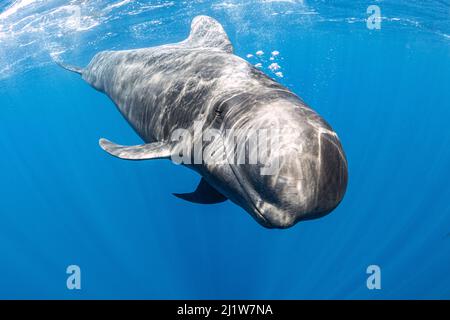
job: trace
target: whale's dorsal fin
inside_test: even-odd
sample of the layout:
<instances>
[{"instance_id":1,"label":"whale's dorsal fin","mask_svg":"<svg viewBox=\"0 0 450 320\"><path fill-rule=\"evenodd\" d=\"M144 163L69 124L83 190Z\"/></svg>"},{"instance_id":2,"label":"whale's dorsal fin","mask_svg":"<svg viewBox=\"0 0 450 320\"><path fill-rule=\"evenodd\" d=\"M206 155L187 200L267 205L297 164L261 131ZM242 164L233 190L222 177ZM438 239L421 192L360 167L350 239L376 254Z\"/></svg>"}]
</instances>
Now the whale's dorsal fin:
<instances>
[{"instance_id":1,"label":"whale's dorsal fin","mask_svg":"<svg viewBox=\"0 0 450 320\"><path fill-rule=\"evenodd\" d=\"M191 26L191 31L188 39L183 42L193 47L200 47L213 48L220 49L228 53L233 53L233 47L227 35L222 26L219 22L212 18L207 16L198 16L193 19Z\"/></svg>"},{"instance_id":2,"label":"whale's dorsal fin","mask_svg":"<svg viewBox=\"0 0 450 320\"><path fill-rule=\"evenodd\" d=\"M173 195L179 198L193 203L204 204L212 204L224 202L228 199L210 185L203 177L200 182L195 191L191 193L179 194L175 194Z\"/></svg>"},{"instance_id":3,"label":"whale's dorsal fin","mask_svg":"<svg viewBox=\"0 0 450 320\"><path fill-rule=\"evenodd\" d=\"M100 139L99 143L102 149L114 156L121 159L130 160L140 160L161 159L165 159L170 158L171 154L172 146L173 145L162 142L158 142L140 145L132 146L124 146L118 145L106 139Z\"/></svg>"}]
</instances>

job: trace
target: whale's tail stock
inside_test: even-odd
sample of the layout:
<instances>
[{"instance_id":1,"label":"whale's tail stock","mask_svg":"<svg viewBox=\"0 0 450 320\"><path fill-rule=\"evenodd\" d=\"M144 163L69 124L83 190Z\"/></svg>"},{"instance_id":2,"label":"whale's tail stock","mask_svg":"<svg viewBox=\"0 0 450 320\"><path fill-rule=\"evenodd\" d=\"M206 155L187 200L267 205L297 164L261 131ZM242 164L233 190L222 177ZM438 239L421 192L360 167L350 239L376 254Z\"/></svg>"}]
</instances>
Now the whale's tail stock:
<instances>
[{"instance_id":1,"label":"whale's tail stock","mask_svg":"<svg viewBox=\"0 0 450 320\"><path fill-rule=\"evenodd\" d=\"M82 75L83 71L83 68L76 66L71 65L63 63L59 58L52 55L52 58L55 63L61 67L69 71Z\"/></svg>"}]
</instances>

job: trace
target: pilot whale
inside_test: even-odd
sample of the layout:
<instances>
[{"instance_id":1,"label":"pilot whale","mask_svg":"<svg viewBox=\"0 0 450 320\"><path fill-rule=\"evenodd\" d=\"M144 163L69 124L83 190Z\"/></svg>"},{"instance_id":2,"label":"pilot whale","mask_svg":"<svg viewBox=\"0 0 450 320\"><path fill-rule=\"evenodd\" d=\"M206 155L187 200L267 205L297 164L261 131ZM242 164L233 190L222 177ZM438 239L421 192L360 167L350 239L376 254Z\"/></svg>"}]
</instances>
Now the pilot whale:
<instances>
[{"instance_id":1,"label":"pilot whale","mask_svg":"<svg viewBox=\"0 0 450 320\"><path fill-rule=\"evenodd\" d=\"M78 74L94 88L108 95L128 122L145 143L141 145L131 146L118 145L105 139L100 139L100 146L108 153L118 158L130 160L171 159L175 156L192 159L205 151L218 154L224 153L226 160L235 150L233 142L240 139L248 142L247 133L256 131L274 132L280 142L276 149L266 144L268 160L277 164L278 170L268 174L261 171L267 163L227 162L186 161L182 164L194 170L201 175L201 180L195 191L175 196L194 203L209 204L230 200L244 209L261 225L268 228L288 228L300 221L319 218L333 211L343 199L347 185L347 162L340 140L329 124L292 92L243 59L233 54L233 47L221 24L208 16L199 16L193 19L189 37L182 42L155 47L121 51L105 51L97 53L85 69L57 62L63 67ZM199 135L207 129L213 129L218 134L212 139L203 143L198 151ZM191 134L191 138L173 139L173 132L181 128ZM261 140L252 140L259 146Z\"/></svg>"}]
</instances>

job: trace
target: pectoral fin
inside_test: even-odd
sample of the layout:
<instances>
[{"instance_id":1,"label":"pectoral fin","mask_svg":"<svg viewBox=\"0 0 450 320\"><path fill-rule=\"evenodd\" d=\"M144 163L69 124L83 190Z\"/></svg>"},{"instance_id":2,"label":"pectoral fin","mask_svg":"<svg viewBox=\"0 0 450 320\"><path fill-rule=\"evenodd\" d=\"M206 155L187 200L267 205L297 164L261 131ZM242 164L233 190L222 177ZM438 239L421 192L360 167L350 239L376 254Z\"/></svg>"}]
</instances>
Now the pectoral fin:
<instances>
[{"instance_id":1,"label":"pectoral fin","mask_svg":"<svg viewBox=\"0 0 450 320\"><path fill-rule=\"evenodd\" d=\"M179 198L193 203L204 204L212 204L224 202L228 199L210 185L206 180L202 178L197 188L194 192L190 193L180 194L173 194Z\"/></svg>"},{"instance_id":2,"label":"pectoral fin","mask_svg":"<svg viewBox=\"0 0 450 320\"><path fill-rule=\"evenodd\" d=\"M172 145L164 142L158 142L140 145L132 146L124 146L118 145L105 139L100 139L99 143L102 149L114 156L121 159L130 160L142 160L157 159L170 158L171 155Z\"/></svg>"}]
</instances>

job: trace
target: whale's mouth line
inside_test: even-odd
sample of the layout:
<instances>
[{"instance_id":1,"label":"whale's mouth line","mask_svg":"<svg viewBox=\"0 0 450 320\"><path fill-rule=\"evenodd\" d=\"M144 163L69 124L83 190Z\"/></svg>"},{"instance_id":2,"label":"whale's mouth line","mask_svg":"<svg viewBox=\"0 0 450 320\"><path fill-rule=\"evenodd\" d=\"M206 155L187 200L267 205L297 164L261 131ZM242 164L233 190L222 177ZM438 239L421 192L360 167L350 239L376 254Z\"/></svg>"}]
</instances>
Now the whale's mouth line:
<instances>
[{"instance_id":1,"label":"whale's mouth line","mask_svg":"<svg viewBox=\"0 0 450 320\"><path fill-rule=\"evenodd\" d=\"M250 204L252 209L254 209L253 212L256 213L257 217L263 221L266 225L270 225L268 221L261 212L260 210L255 203L247 190L244 185L239 178L235 171L235 169L231 164L230 166L231 170L236 179L243 191L247 200Z\"/></svg>"},{"instance_id":2,"label":"whale's mouth line","mask_svg":"<svg viewBox=\"0 0 450 320\"><path fill-rule=\"evenodd\" d=\"M245 189L244 185L239 178L237 174L233 165L229 165L230 169L239 185L243 191L245 195L247 201L251 204L251 208L254 209L253 211L257 216L260 220L264 222L264 224L268 226L269 224L268 220L265 218L259 209L254 202L246 188ZM224 139L221 139L224 150L228 150L227 149L223 140ZM222 126L220 130L222 134L224 133L223 126Z\"/></svg>"},{"instance_id":3,"label":"whale's mouth line","mask_svg":"<svg viewBox=\"0 0 450 320\"><path fill-rule=\"evenodd\" d=\"M251 199L249 200L252 205L252 206L259 218L263 221L264 221L265 224L268 225L268 221L263 215L259 209L253 202ZM245 192L247 193L246 190Z\"/></svg>"}]
</instances>

